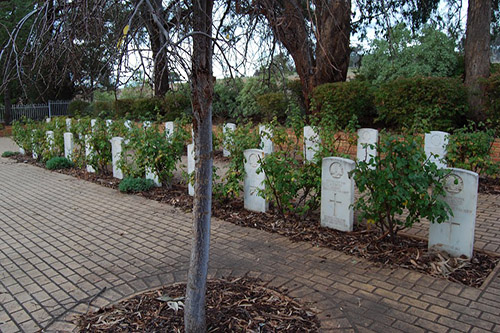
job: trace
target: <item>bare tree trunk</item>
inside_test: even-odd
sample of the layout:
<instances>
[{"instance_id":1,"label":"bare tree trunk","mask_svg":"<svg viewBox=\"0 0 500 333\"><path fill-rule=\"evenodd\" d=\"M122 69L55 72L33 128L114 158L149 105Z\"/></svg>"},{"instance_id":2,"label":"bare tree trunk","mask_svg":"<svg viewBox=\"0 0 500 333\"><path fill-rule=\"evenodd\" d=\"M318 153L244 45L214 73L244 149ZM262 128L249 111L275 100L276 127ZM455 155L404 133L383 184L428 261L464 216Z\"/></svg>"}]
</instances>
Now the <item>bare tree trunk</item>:
<instances>
[{"instance_id":1,"label":"bare tree trunk","mask_svg":"<svg viewBox=\"0 0 500 333\"><path fill-rule=\"evenodd\" d=\"M166 42L165 37L151 15L150 18L146 22L148 32L150 39L154 65L154 97L163 97L169 89L169 72L166 48L165 46ZM161 18L161 22L165 21L163 16L163 5L161 0L153 0L151 2L156 12Z\"/></svg>"},{"instance_id":2,"label":"bare tree trunk","mask_svg":"<svg viewBox=\"0 0 500 333\"><path fill-rule=\"evenodd\" d=\"M485 120L486 115L484 111L483 88L478 79L483 78L488 78L490 73L490 28L492 4L492 0L469 0L468 9L465 48L465 84L469 89L469 106L475 120L480 121Z\"/></svg>"},{"instance_id":3,"label":"bare tree trunk","mask_svg":"<svg viewBox=\"0 0 500 333\"><path fill-rule=\"evenodd\" d=\"M194 217L193 224L194 233L188 277L186 295L186 302L184 311L185 333L206 332L205 307L206 281L208 268L210 235L212 189L212 104L214 80L212 70L212 41L210 37L212 33L212 18L213 0L195 0L193 4L193 43L191 85L196 166L195 173L195 191L193 213Z\"/></svg>"}]
</instances>

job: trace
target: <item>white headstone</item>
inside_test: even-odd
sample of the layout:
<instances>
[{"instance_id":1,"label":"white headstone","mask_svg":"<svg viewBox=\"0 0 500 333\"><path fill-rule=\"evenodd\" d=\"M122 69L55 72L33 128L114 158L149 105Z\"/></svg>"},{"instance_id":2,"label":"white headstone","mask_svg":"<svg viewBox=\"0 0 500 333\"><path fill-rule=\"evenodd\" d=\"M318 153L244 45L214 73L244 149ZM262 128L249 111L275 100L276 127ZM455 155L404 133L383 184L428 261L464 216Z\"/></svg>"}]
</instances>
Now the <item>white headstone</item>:
<instances>
[{"instance_id":1,"label":"white headstone","mask_svg":"<svg viewBox=\"0 0 500 333\"><path fill-rule=\"evenodd\" d=\"M147 167L145 171L145 178L148 179L153 180L154 183L156 187L161 187L162 184L160 183L159 179L158 174L149 167Z\"/></svg>"},{"instance_id":2,"label":"white headstone","mask_svg":"<svg viewBox=\"0 0 500 333\"><path fill-rule=\"evenodd\" d=\"M125 120L124 122L124 126L129 130L133 129L132 128L132 121L128 120Z\"/></svg>"},{"instance_id":3,"label":"white headstone","mask_svg":"<svg viewBox=\"0 0 500 333\"><path fill-rule=\"evenodd\" d=\"M355 162L351 160L337 157L328 157L323 159L322 164L321 193L321 226L343 231L353 231L354 218L353 209L351 205L354 204L354 180L349 176L349 172L355 168Z\"/></svg>"},{"instance_id":4,"label":"white headstone","mask_svg":"<svg viewBox=\"0 0 500 333\"><path fill-rule=\"evenodd\" d=\"M264 125L260 125L259 128L259 134L261 138L261 145L262 149L266 155L268 154L272 154L274 151L274 145L272 141L272 137L273 135L272 131L268 126Z\"/></svg>"},{"instance_id":5,"label":"white headstone","mask_svg":"<svg viewBox=\"0 0 500 333\"><path fill-rule=\"evenodd\" d=\"M65 132L64 135L64 155L68 160L72 160L72 157L74 148L74 144L73 133L67 132Z\"/></svg>"},{"instance_id":6,"label":"white headstone","mask_svg":"<svg viewBox=\"0 0 500 333\"><path fill-rule=\"evenodd\" d=\"M95 119L91 119L90 125L91 123L91 129L93 132L96 125L97 121L96 119Z\"/></svg>"},{"instance_id":7,"label":"white headstone","mask_svg":"<svg viewBox=\"0 0 500 333\"><path fill-rule=\"evenodd\" d=\"M175 128L174 122L170 121L169 122L165 122L165 135L167 140L173 137L173 135Z\"/></svg>"},{"instance_id":8,"label":"white headstone","mask_svg":"<svg viewBox=\"0 0 500 333\"><path fill-rule=\"evenodd\" d=\"M53 152L54 150L54 132L52 131L46 131L46 138L48 145L50 151Z\"/></svg>"},{"instance_id":9,"label":"white headstone","mask_svg":"<svg viewBox=\"0 0 500 333\"><path fill-rule=\"evenodd\" d=\"M25 155L25 150L21 147L19 147L19 153L23 155Z\"/></svg>"},{"instance_id":10,"label":"white headstone","mask_svg":"<svg viewBox=\"0 0 500 333\"><path fill-rule=\"evenodd\" d=\"M226 149L226 145L231 143L227 140L230 140L225 136L227 136L229 132L234 132L236 129L236 124L232 123L226 123L223 128L224 145L223 150L223 156L226 157L230 156L230 151Z\"/></svg>"},{"instance_id":11,"label":"white headstone","mask_svg":"<svg viewBox=\"0 0 500 333\"><path fill-rule=\"evenodd\" d=\"M66 127L67 131L71 131L72 123L72 119L70 118L66 118L65 123L66 121Z\"/></svg>"},{"instance_id":12,"label":"white headstone","mask_svg":"<svg viewBox=\"0 0 500 333\"><path fill-rule=\"evenodd\" d=\"M266 212L268 209L268 202L257 194L259 189L263 190L265 186L264 182L265 178L265 172L257 173L257 169L259 168L260 162L265 156L265 151L258 149L248 149L244 151L245 162L244 166L245 170L244 187L244 208L248 210L259 212Z\"/></svg>"},{"instance_id":13,"label":"white headstone","mask_svg":"<svg viewBox=\"0 0 500 333\"><path fill-rule=\"evenodd\" d=\"M446 168L447 165L443 159L445 158L447 152L447 148L449 133L440 131L433 131L425 134L425 142L424 149L427 156L430 162L434 162L438 168ZM438 156L431 156L431 154L436 155Z\"/></svg>"},{"instance_id":14,"label":"white headstone","mask_svg":"<svg viewBox=\"0 0 500 333\"><path fill-rule=\"evenodd\" d=\"M109 119L106 120L106 125L108 129L110 128L113 122L113 120Z\"/></svg>"},{"instance_id":15,"label":"white headstone","mask_svg":"<svg viewBox=\"0 0 500 333\"><path fill-rule=\"evenodd\" d=\"M144 121L143 124L143 128L150 128L152 126L152 122L150 121Z\"/></svg>"},{"instance_id":16,"label":"white headstone","mask_svg":"<svg viewBox=\"0 0 500 333\"><path fill-rule=\"evenodd\" d=\"M90 144L90 136L86 134L84 139L85 141L85 154L87 163L86 164L86 168L87 172L91 173L95 173L95 171L94 167L89 164L88 162L92 155L92 150Z\"/></svg>"},{"instance_id":17,"label":"white headstone","mask_svg":"<svg viewBox=\"0 0 500 333\"><path fill-rule=\"evenodd\" d=\"M195 157L194 144L190 144L188 145L187 146L187 170L189 177L195 170ZM194 187L189 181L188 186L188 191L189 195L194 196Z\"/></svg>"},{"instance_id":18,"label":"white headstone","mask_svg":"<svg viewBox=\"0 0 500 333\"><path fill-rule=\"evenodd\" d=\"M447 168L451 173L444 178L444 186L447 195L442 199L448 204L452 210L454 216L449 218L449 220L439 224L435 223L430 223L428 247L447 251L450 255L458 257L464 255L469 258L472 256L473 250L475 225L478 193L478 174L467 170L452 168Z\"/></svg>"},{"instance_id":19,"label":"white headstone","mask_svg":"<svg viewBox=\"0 0 500 333\"><path fill-rule=\"evenodd\" d=\"M363 128L358 130L357 135L358 133L357 150L357 158L358 162L361 161L369 162L370 158L377 156L377 152L376 147L372 148L368 147L364 147L365 144L370 145L376 145L378 141L378 130L374 129L367 128Z\"/></svg>"},{"instance_id":20,"label":"white headstone","mask_svg":"<svg viewBox=\"0 0 500 333\"><path fill-rule=\"evenodd\" d=\"M34 130L32 130L31 142L32 150L32 157L33 159L37 159L38 158L38 154L35 151L35 150L37 147L36 143L34 141L34 135L36 131Z\"/></svg>"},{"instance_id":21,"label":"white headstone","mask_svg":"<svg viewBox=\"0 0 500 333\"><path fill-rule=\"evenodd\" d=\"M123 173L122 169L118 165L121 159L122 148L122 144L124 140L122 137L114 137L109 141L111 141L112 157L112 163L113 177L117 178L118 179L123 179Z\"/></svg>"},{"instance_id":22,"label":"white headstone","mask_svg":"<svg viewBox=\"0 0 500 333\"><path fill-rule=\"evenodd\" d=\"M304 154L304 158L306 161L310 161L314 159L315 154L319 151L321 141L318 133L310 126L305 126L303 130L304 140L304 144L303 148Z\"/></svg>"},{"instance_id":23,"label":"white headstone","mask_svg":"<svg viewBox=\"0 0 500 333\"><path fill-rule=\"evenodd\" d=\"M46 119L46 123L50 123L51 122L51 118L49 117L47 118Z\"/></svg>"}]
</instances>

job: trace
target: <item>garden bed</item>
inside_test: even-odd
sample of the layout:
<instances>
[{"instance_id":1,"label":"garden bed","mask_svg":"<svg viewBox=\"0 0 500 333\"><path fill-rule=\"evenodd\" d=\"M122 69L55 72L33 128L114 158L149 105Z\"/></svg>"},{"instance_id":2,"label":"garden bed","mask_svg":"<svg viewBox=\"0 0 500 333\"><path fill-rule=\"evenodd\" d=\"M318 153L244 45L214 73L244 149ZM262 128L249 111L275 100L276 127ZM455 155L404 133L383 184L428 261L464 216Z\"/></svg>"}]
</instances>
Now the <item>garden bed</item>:
<instances>
[{"instance_id":1,"label":"garden bed","mask_svg":"<svg viewBox=\"0 0 500 333\"><path fill-rule=\"evenodd\" d=\"M400 267L418 271L439 278L445 278L451 281L474 287L480 287L498 263L500 258L481 251L474 251L473 257L469 260L462 258L452 258L441 252L427 251L427 241L406 235L399 235L395 243L390 242L388 235L381 235L377 229L371 229L363 225L356 224L353 232L347 233L321 227L319 223L319 215L314 213L305 218L291 215L284 218L271 208L268 213L256 213L244 209L242 199L222 203L214 201L212 210L213 216L234 224L280 234L294 241L303 241L319 246L325 247L351 255L364 258L378 265L394 268ZM193 198L187 194L187 187L182 184L174 184L170 188L162 187L136 194L146 198L169 204L187 212L192 210ZM82 179L94 182L107 187L117 189L120 181L110 175L100 175L89 173L82 169L73 168L57 171ZM497 181L491 180L484 182L483 177L483 185L479 187L486 193L500 193L500 187ZM20 162L29 163L42 167L45 166L26 156L19 155L12 157Z\"/></svg>"},{"instance_id":2,"label":"garden bed","mask_svg":"<svg viewBox=\"0 0 500 333\"><path fill-rule=\"evenodd\" d=\"M285 290L269 287L259 280L244 277L231 280L209 280L207 284L206 307L206 318L207 332L319 332L319 321L313 311L284 294ZM180 332L184 331L183 308L185 292L185 284L176 284L134 296L119 303L81 316L78 324L80 331L91 332Z\"/></svg>"}]
</instances>

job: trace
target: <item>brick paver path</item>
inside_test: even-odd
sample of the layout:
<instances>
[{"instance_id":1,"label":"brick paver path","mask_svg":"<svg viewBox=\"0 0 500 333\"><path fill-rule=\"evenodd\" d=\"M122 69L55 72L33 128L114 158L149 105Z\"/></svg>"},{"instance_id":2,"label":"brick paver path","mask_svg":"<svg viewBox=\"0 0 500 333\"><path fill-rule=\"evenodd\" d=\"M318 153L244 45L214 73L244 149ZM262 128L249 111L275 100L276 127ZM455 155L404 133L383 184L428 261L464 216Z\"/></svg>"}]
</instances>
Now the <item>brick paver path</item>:
<instances>
[{"instance_id":1,"label":"brick paver path","mask_svg":"<svg viewBox=\"0 0 500 333\"><path fill-rule=\"evenodd\" d=\"M86 311L91 300L93 306L103 306L144 290L175 282L185 281L189 257L191 216L172 207L132 195L128 195L68 176L0 158L0 332L36 331L49 325L48 331L73 330L72 317ZM500 331L500 278L497 271L482 289L471 288L402 269L391 270L377 267L366 261L324 248L313 247L306 243L294 243L280 236L215 220L212 229L210 277L251 275L261 278L271 284L288 288L289 294L311 304L318 311L323 331L382 332L461 332ZM498 217L498 208L486 213ZM499 223L496 217L491 223Z\"/></svg>"}]
</instances>

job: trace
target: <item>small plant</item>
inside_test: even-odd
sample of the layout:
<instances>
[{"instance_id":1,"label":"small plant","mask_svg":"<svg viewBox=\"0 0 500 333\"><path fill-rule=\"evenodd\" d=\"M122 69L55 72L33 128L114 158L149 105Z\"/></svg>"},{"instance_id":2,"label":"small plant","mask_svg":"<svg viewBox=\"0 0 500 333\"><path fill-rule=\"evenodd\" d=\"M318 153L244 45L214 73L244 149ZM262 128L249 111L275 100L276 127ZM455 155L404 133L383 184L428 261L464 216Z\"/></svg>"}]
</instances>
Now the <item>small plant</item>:
<instances>
[{"instance_id":1,"label":"small plant","mask_svg":"<svg viewBox=\"0 0 500 333\"><path fill-rule=\"evenodd\" d=\"M134 193L147 191L154 187L154 181L150 179L129 177L124 179L120 182L119 187L120 192L129 193Z\"/></svg>"},{"instance_id":2,"label":"small plant","mask_svg":"<svg viewBox=\"0 0 500 333\"><path fill-rule=\"evenodd\" d=\"M64 157L53 157L46 162L46 168L50 170L56 170L70 168L74 167L74 163L66 158Z\"/></svg>"},{"instance_id":3,"label":"small plant","mask_svg":"<svg viewBox=\"0 0 500 333\"><path fill-rule=\"evenodd\" d=\"M423 218L439 223L445 221L452 212L449 206L439 198L445 195L442 180L448 172L444 169L438 169L435 164L428 161L422 146L422 138L414 136L394 136L384 136L377 148L378 155L367 162L362 161L357 163L357 167L352 173L361 196L354 205L355 209L360 211L360 219L366 218L367 224L375 224L384 235L388 235L394 243L398 231L408 228ZM407 217L403 221L397 217L406 211ZM374 149L375 145L367 145Z\"/></svg>"},{"instance_id":4,"label":"small plant","mask_svg":"<svg viewBox=\"0 0 500 333\"><path fill-rule=\"evenodd\" d=\"M10 157L14 156L19 155L19 152L18 152L7 151L3 152L1 156L4 157Z\"/></svg>"},{"instance_id":5,"label":"small plant","mask_svg":"<svg viewBox=\"0 0 500 333\"><path fill-rule=\"evenodd\" d=\"M447 161L449 166L468 170L495 178L498 177L500 170L500 163L493 161L490 154L495 138L493 129L489 129L482 131L474 129L474 124L472 123L461 129L457 130L454 134L450 136L447 148Z\"/></svg>"}]
</instances>

